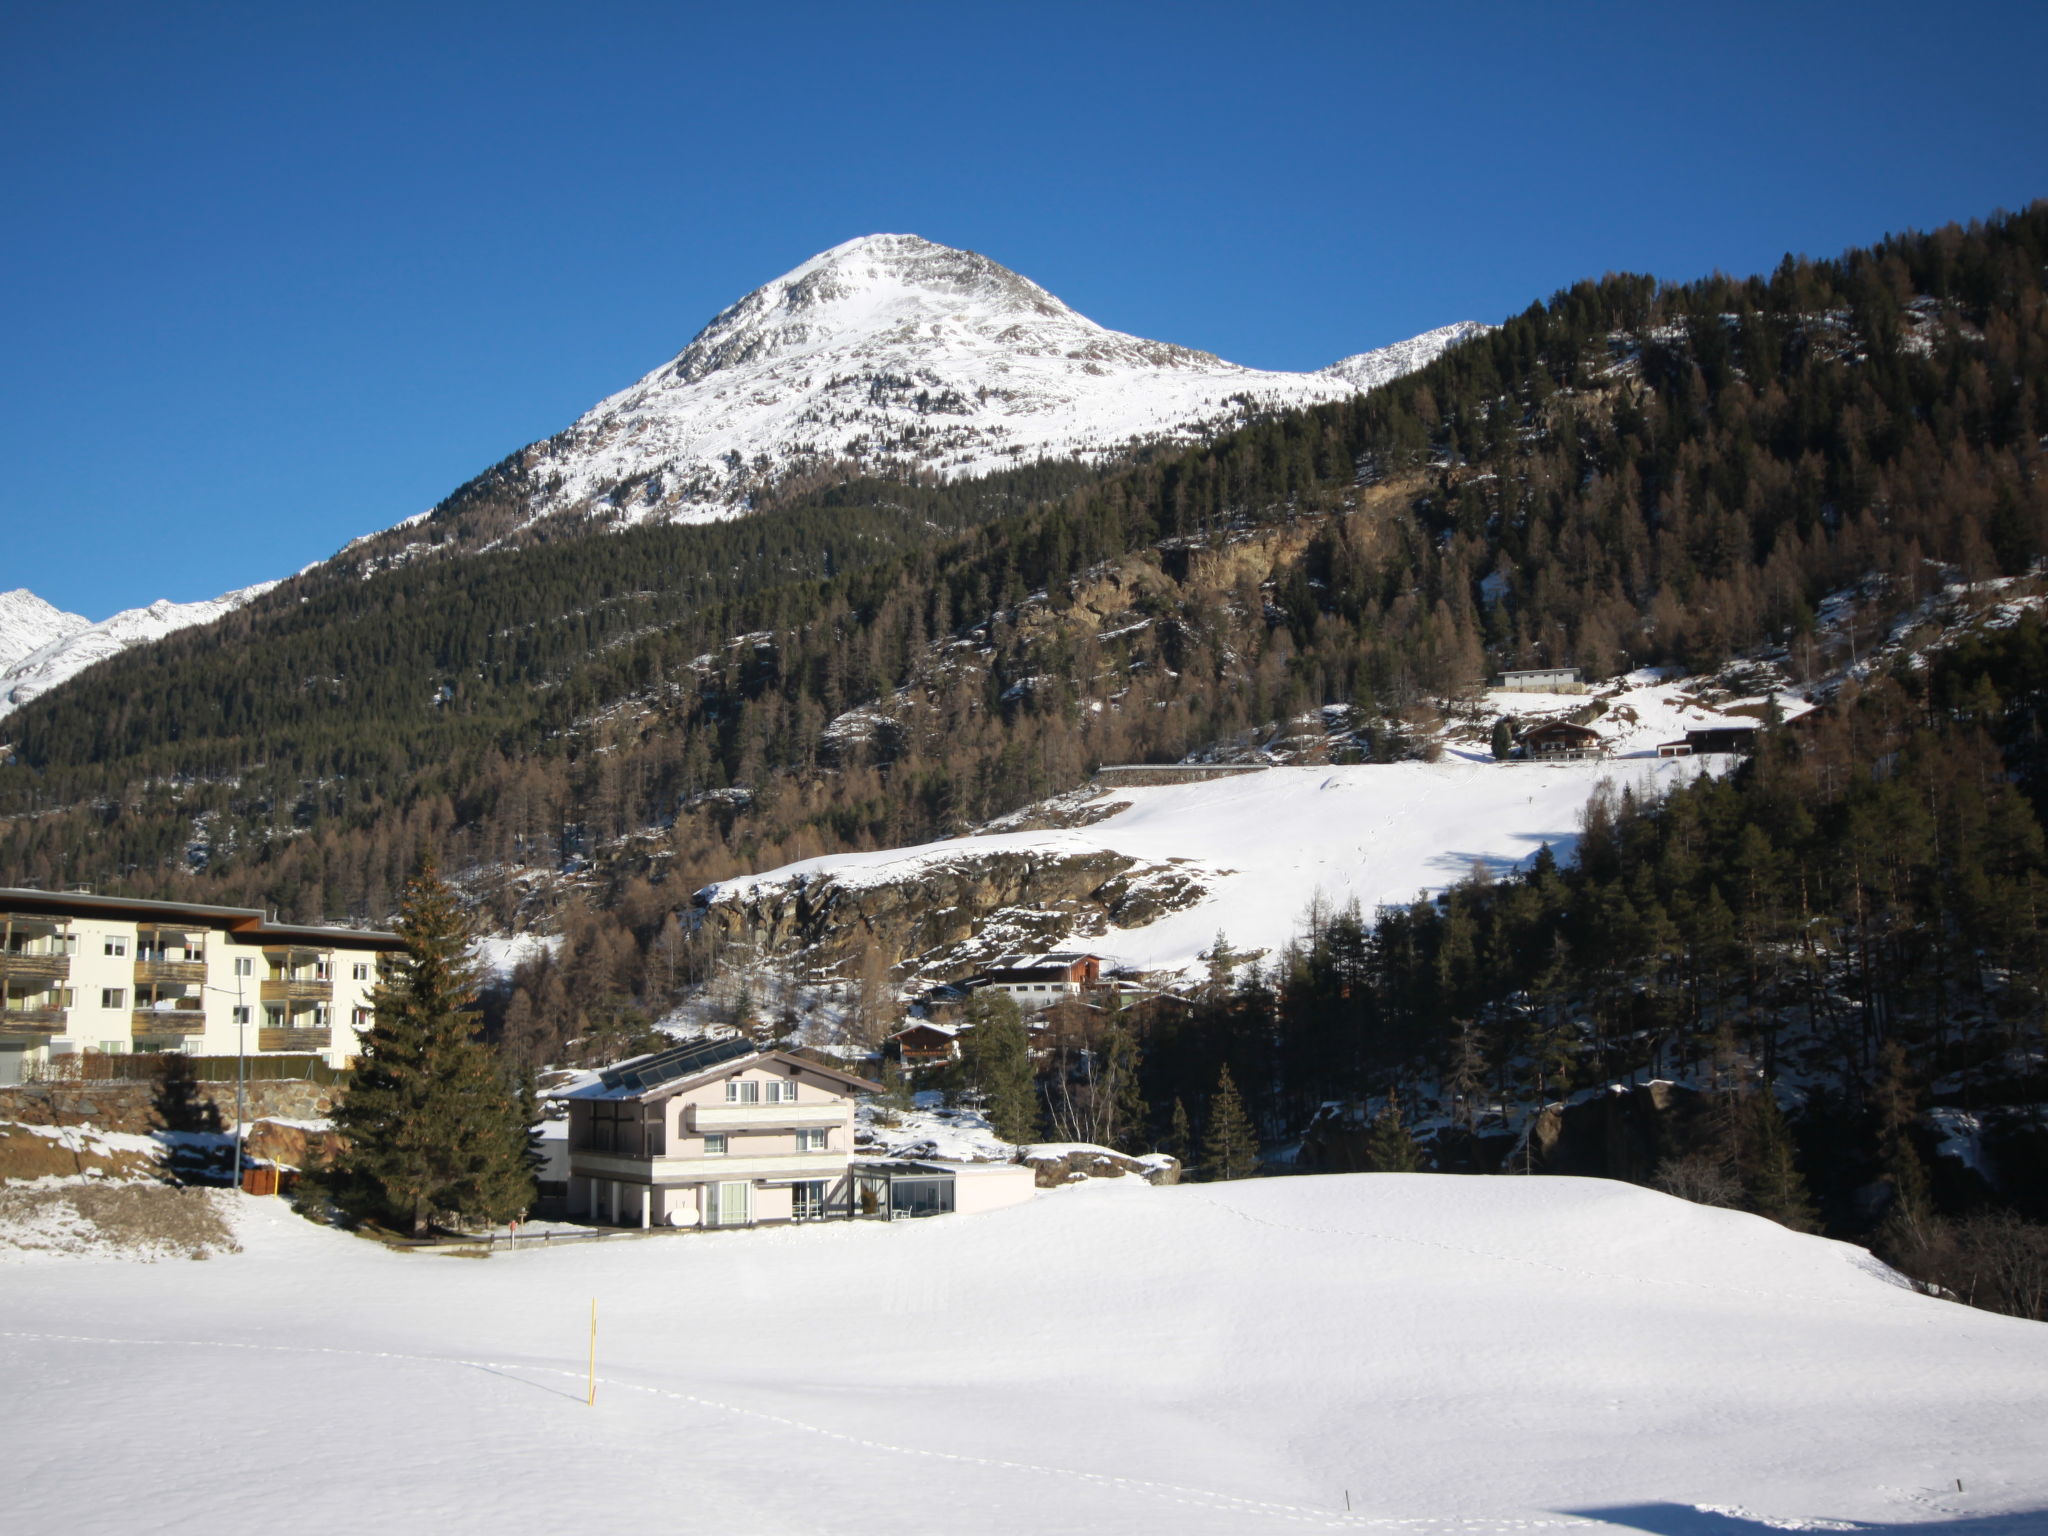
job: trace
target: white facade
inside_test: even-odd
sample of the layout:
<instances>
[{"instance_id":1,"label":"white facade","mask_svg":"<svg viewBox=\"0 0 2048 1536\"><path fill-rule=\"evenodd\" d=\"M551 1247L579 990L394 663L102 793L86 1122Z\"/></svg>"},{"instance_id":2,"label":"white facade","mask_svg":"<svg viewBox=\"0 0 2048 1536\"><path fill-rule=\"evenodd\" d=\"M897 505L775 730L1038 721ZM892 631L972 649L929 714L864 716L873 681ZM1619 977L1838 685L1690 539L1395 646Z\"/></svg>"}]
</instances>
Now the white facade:
<instances>
[{"instance_id":1,"label":"white facade","mask_svg":"<svg viewBox=\"0 0 2048 1536\"><path fill-rule=\"evenodd\" d=\"M743 1053L682 1078L641 1088L597 1083L569 1095L569 1201L571 1215L607 1224L633 1226L729 1226L847 1214L855 1093L881 1086L785 1053L741 1048Z\"/></svg>"},{"instance_id":2,"label":"white facade","mask_svg":"<svg viewBox=\"0 0 2048 1536\"><path fill-rule=\"evenodd\" d=\"M394 934L274 924L256 910L0 889L0 1083L20 1081L59 1056L81 1051L121 1052L175 1050L194 1055L318 1055L335 1068L348 1065L369 1025L381 957L398 947Z\"/></svg>"}]
</instances>

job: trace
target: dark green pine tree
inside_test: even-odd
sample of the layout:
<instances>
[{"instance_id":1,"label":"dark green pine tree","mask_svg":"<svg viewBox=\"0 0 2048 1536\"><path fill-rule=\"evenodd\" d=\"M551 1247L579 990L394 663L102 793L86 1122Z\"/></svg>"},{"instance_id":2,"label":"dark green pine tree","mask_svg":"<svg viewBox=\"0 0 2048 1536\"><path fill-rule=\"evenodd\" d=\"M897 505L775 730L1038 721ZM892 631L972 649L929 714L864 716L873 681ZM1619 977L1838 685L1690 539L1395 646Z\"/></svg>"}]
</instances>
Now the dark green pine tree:
<instances>
[{"instance_id":1,"label":"dark green pine tree","mask_svg":"<svg viewBox=\"0 0 2048 1536\"><path fill-rule=\"evenodd\" d=\"M1186 1168L1189 1164L1193 1153L1193 1140L1190 1120L1183 1101L1176 1097L1170 1119L1167 1145L1163 1148Z\"/></svg>"},{"instance_id":2,"label":"dark green pine tree","mask_svg":"<svg viewBox=\"0 0 2048 1536\"><path fill-rule=\"evenodd\" d=\"M1227 1065L1222 1070L1210 1111L1204 1145L1204 1173L1212 1180L1230 1180L1251 1176L1259 1166L1258 1147L1255 1132Z\"/></svg>"},{"instance_id":3,"label":"dark green pine tree","mask_svg":"<svg viewBox=\"0 0 2048 1536\"><path fill-rule=\"evenodd\" d=\"M1515 739L1513 725L1508 717L1502 716L1496 722L1492 730L1490 747L1492 756L1497 760L1504 760L1510 757L1514 751Z\"/></svg>"},{"instance_id":4,"label":"dark green pine tree","mask_svg":"<svg viewBox=\"0 0 2048 1536\"><path fill-rule=\"evenodd\" d=\"M423 1235L437 1218L457 1224L507 1221L523 1215L535 1199L533 1125L537 1118L532 1083L513 1081L478 1034L481 1018L474 1010L478 979L469 952L469 925L454 893L439 878L430 855L424 853L407 888L396 927L404 946L374 993L375 1020L332 1115L343 1148L324 1183L337 1206L349 1215Z\"/></svg>"},{"instance_id":5,"label":"dark green pine tree","mask_svg":"<svg viewBox=\"0 0 2048 1536\"><path fill-rule=\"evenodd\" d=\"M1134 1155L1150 1150L1148 1139L1149 1108L1143 1096L1139 1075L1141 1053L1134 1036L1119 1021L1109 1028L1106 1045L1106 1074L1109 1079L1113 1148Z\"/></svg>"},{"instance_id":6,"label":"dark green pine tree","mask_svg":"<svg viewBox=\"0 0 2048 1536\"><path fill-rule=\"evenodd\" d=\"M983 988L970 1003L966 1014L973 1027L961 1034L958 1081L981 1096L983 1110L998 1138L1013 1144L1031 1143L1039 1138L1040 1110L1034 1075L1029 1058L1029 1037L1019 1009L1012 998Z\"/></svg>"},{"instance_id":7,"label":"dark green pine tree","mask_svg":"<svg viewBox=\"0 0 2048 1536\"><path fill-rule=\"evenodd\" d=\"M1744 1179L1752 1211L1797 1231L1808 1232L1818 1229L1818 1220L1805 1179L1797 1167L1791 1130L1770 1089L1766 1087L1754 1096L1750 1113L1749 1157Z\"/></svg>"},{"instance_id":8,"label":"dark green pine tree","mask_svg":"<svg viewBox=\"0 0 2048 1536\"><path fill-rule=\"evenodd\" d=\"M1367 1171L1407 1173L1424 1171L1426 1163L1424 1152L1403 1123L1396 1098L1390 1094L1386 1106L1373 1122L1366 1149Z\"/></svg>"}]
</instances>

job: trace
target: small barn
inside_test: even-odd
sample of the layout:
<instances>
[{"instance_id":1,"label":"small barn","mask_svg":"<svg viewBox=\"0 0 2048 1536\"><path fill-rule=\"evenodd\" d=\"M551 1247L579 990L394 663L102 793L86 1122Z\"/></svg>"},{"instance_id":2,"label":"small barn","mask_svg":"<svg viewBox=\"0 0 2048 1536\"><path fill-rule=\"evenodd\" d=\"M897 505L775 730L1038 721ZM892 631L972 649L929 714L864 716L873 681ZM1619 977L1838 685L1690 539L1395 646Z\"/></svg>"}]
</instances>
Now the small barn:
<instances>
[{"instance_id":1,"label":"small barn","mask_svg":"<svg viewBox=\"0 0 2048 1536\"><path fill-rule=\"evenodd\" d=\"M1686 740L1694 755L1713 753L1729 754L1751 752L1754 748L1757 732L1756 726L1715 726L1688 730Z\"/></svg>"}]
</instances>

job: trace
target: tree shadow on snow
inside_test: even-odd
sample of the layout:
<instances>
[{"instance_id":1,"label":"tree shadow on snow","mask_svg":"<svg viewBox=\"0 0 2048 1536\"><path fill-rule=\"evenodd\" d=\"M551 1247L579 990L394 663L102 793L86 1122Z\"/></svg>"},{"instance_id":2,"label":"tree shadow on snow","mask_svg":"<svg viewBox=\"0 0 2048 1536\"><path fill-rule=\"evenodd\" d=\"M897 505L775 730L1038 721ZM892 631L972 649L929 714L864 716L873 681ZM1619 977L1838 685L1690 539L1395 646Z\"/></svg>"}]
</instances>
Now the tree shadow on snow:
<instances>
[{"instance_id":1,"label":"tree shadow on snow","mask_svg":"<svg viewBox=\"0 0 2048 1536\"><path fill-rule=\"evenodd\" d=\"M1772 1521L1760 1516L1722 1512L1689 1505L1660 1503L1634 1506L1576 1509L1566 1513L1657 1536L1758 1536L1802 1527L1787 1521ZM2029 1511L2000 1515L1901 1522L1820 1521L1803 1528L1901 1536L2041 1536L2048 1531L2048 1511Z\"/></svg>"},{"instance_id":2,"label":"tree shadow on snow","mask_svg":"<svg viewBox=\"0 0 2048 1536\"><path fill-rule=\"evenodd\" d=\"M1517 856L1447 849L1428 859L1429 868L1460 878L1470 873L1475 864L1484 866L1490 879L1501 880L1526 867L1544 843L1548 844L1554 857L1560 865L1568 863L1573 857L1580 834L1576 832L1516 834L1517 841L1527 846L1528 851Z\"/></svg>"}]
</instances>

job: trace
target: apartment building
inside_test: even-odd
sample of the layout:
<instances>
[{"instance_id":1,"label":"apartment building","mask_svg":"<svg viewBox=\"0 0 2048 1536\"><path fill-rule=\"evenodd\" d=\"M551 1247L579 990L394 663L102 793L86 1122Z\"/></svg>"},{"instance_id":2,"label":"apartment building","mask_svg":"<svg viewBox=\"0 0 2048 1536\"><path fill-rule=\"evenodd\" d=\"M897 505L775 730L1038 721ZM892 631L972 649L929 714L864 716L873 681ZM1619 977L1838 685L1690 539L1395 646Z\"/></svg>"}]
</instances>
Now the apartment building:
<instances>
[{"instance_id":1,"label":"apartment building","mask_svg":"<svg viewBox=\"0 0 2048 1536\"><path fill-rule=\"evenodd\" d=\"M391 933L274 923L260 910L0 887L0 1084L18 1082L54 1057L78 1051L181 1051L195 1055L317 1054L336 1067L347 1065L369 1025L380 959L400 946Z\"/></svg>"}]
</instances>

